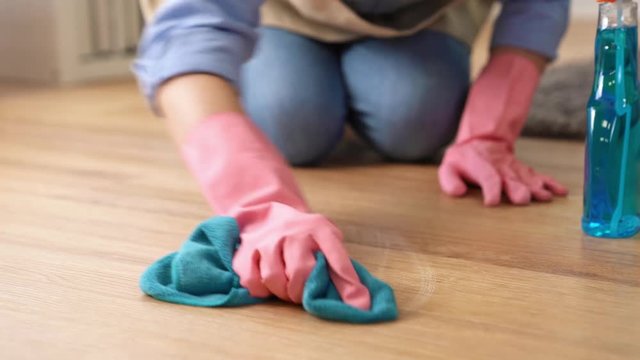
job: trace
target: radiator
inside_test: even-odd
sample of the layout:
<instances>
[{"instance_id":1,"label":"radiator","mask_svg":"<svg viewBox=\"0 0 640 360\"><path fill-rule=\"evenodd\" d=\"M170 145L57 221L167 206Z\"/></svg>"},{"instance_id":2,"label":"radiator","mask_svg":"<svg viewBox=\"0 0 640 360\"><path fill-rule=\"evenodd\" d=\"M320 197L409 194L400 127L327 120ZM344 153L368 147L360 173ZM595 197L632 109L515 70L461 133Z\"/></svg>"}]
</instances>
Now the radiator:
<instances>
[{"instance_id":1,"label":"radiator","mask_svg":"<svg viewBox=\"0 0 640 360\"><path fill-rule=\"evenodd\" d=\"M135 0L77 0L78 6L78 34L80 46L80 55L87 61L112 57L129 57L134 54L142 25L142 18Z\"/></svg>"},{"instance_id":2,"label":"radiator","mask_svg":"<svg viewBox=\"0 0 640 360\"><path fill-rule=\"evenodd\" d=\"M143 24L142 15L137 0L0 0L0 81L9 80L63 84L114 78L131 77L130 69Z\"/></svg>"},{"instance_id":3,"label":"radiator","mask_svg":"<svg viewBox=\"0 0 640 360\"><path fill-rule=\"evenodd\" d=\"M130 66L135 54L138 42L144 23L137 0L58 0L58 28L60 71L60 81L65 83L117 77L130 76Z\"/></svg>"}]
</instances>

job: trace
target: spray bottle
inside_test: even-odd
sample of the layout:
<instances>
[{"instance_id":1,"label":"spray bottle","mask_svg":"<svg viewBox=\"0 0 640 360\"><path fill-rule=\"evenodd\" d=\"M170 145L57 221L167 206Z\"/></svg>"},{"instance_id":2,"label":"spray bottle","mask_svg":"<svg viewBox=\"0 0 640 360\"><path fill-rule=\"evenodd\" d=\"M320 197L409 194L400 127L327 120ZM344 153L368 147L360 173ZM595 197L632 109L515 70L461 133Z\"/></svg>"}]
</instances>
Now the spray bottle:
<instances>
[{"instance_id":1,"label":"spray bottle","mask_svg":"<svg viewBox=\"0 0 640 360\"><path fill-rule=\"evenodd\" d=\"M640 156L639 95L637 71L638 42L637 25L637 2L629 0L599 0L599 16L595 52L595 76L592 92L587 109L587 133L585 157L584 210L582 221L583 231L589 236L609 238L624 238L633 236L640 231L640 223L638 195L640 176Z\"/></svg>"}]
</instances>

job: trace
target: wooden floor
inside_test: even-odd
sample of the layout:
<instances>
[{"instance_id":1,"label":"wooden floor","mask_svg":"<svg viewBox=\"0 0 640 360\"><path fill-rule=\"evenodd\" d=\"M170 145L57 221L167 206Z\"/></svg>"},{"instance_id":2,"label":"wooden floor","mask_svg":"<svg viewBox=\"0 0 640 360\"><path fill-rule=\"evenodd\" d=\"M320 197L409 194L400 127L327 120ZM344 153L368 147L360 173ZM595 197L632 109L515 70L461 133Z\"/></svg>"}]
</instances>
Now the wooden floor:
<instances>
[{"instance_id":1,"label":"wooden floor","mask_svg":"<svg viewBox=\"0 0 640 360\"><path fill-rule=\"evenodd\" d=\"M481 206L478 192L463 200L448 199L438 191L435 167L375 163L362 167L337 158L331 166L295 171L314 209L331 217L344 230L352 256L394 287L400 308L400 321L385 325L359 326L330 323L315 319L298 308L278 303L238 309L203 309L165 304L143 296L137 286L139 275L153 260L176 249L194 226L210 214L167 137L161 123L149 115L131 81L61 90L0 87L0 287L0 359L144 359L148 358L183 359L370 359L638 359L640 355L640 240L602 241L583 237L578 225L581 212L582 144L523 139L517 148L523 159L540 170L553 174L571 187L571 196L552 204L488 209Z\"/></svg>"}]
</instances>

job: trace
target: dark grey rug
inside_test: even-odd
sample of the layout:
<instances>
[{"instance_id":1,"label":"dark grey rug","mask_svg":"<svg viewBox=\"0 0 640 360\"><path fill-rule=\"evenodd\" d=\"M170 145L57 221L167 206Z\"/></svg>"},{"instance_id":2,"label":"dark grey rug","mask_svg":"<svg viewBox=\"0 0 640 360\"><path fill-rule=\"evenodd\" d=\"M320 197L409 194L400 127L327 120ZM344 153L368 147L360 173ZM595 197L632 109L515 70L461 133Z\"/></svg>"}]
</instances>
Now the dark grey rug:
<instances>
[{"instance_id":1,"label":"dark grey rug","mask_svg":"<svg viewBox=\"0 0 640 360\"><path fill-rule=\"evenodd\" d=\"M545 73L534 101L530 116L523 132L524 135L529 136L570 139L584 139L586 124L586 106L591 90L593 79L593 61L592 59L551 68Z\"/></svg>"}]
</instances>

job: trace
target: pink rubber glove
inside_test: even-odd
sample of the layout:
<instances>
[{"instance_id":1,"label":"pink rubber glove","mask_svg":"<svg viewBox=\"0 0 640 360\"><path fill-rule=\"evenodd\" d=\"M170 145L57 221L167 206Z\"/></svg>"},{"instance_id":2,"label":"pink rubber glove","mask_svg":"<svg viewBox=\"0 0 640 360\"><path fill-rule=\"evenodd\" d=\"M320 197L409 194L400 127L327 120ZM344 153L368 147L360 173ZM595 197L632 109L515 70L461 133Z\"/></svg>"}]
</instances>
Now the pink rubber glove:
<instances>
[{"instance_id":1,"label":"pink rubber glove","mask_svg":"<svg viewBox=\"0 0 640 360\"><path fill-rule=\"evenodd\" d=\"M471 89L455 142L446 152L438 173L440 184L443 191L452 196L463 196L467 191L466 182L478 185L482 188L485 205L492 206L500 203L503 191L512 203L521 205L530 203L532 199L539 201L550 201L554 195L563 196L567 194L568 190L552 178L537 173L532 169L518 161L514 154L514 144L524 125L541 76L540 72L532 61L520 55L509 53L501 53L493 56L491 60Z\"/></svg>"},{"instance_id":2,"label":"pink rubber glove","mask_svg":"<svg viewBox=\"0 0 640 360\"><path fill-rule=\"evenodd\" d=\"M233 268L239 276L241 284L255 297L267 297L273 294L286 301L301 303L305 283L316 262L315 253L319 250L325 255L329 265L331 278L345 303L364 310L370 309L370 295L367 288L361 284L344 246L342 233L326 217L311 213L296 184L292 172L277 150L255 126L250 120L240 114L228 113L213 116L200 123L190 134L182 146L182 154L192 173L196 178L208 202L218 214L235 217L240 228L241 243L233 259Z\"/></svg>"}]
</instances>

